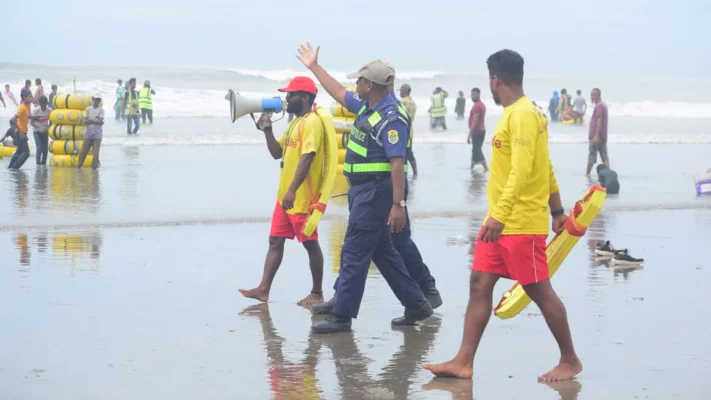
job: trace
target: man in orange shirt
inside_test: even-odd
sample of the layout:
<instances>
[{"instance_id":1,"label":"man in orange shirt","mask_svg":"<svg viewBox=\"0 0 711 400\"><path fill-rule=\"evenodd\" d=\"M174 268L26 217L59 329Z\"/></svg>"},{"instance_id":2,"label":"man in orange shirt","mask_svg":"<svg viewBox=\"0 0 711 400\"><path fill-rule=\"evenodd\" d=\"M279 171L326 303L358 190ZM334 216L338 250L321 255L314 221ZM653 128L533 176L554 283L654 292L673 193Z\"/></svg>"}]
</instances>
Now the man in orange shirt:
<instances>
[{"instance_id":1,"label":"man in orange shirt","mask_svg":"<svg viewBox=\"0 0 711 400\"><path fill-rule=\"evenodd\" d=\"M273 214L269 242L269 248L265 262L262 280L257 288L249 290L239 289L243 296L265 302L269 299L270 288L283 257L285 240L296 237L308 252L313 282L311 293L296 304L306 306L323 302L322 280L323 274L323 254L319 244L317 231L307 237L303 232L310 209L311 204L315 202L316 191L319 187L323 173L324 147L322 143L326 131L320 118L312 110L317 91L315 83L309 77L294 77L287 87L278 90L287 93L287 112L297 115L288 125L286 131L278 141L274 136L270 120L263 114L257 125L264 132L268 149L274 159L281 159L281 174L277 200Z\"/></svg>"},{"instance_id":2,"label":"man in orange shirt","mask_svg":"<svg viewBox=\"0 0 711 400\"><path fill-rule=\"evenodd\" d=\"M17 170L22 166L29 157L30 153L27 134L30 117L30 111L29 107L33 101L33 97L30 91L23 91L21 99L22 103L18 109L17 113L10 120L11 125L15 128L17 136L16 144L17 148L10 161L7 169Z\"/></svg>"},{"instance_id":3,"label":"man in orange shirt","mask_svg":"<svg viewBox=\"0 0 711 400\"><path fill-rule=\"evenodd\" d=\"M548 233L548 211L553 217L553 232L561 231L567 218L562 207L557 184L549 156L547 118L525 95L522 87L524 59L513 50L502 50L491 55L487 61L490 77L490 86L496 105L504 105L504 112L499 121L492 139L491 174L487 189L489 208L486 220L479 234L475 249L470 285L470 297L466 313L462 343L456 357L447 363L423 366L436 375L470 379L473 374L473 360L482 335L491 315L493 288L500 277L518 281L532 300L538 305L559 347L561 354L558 366L538 377L540 382L570 380L582 370L582 364L575 352L564 306L550 284L546 253L546 237Z\"/></svg>"}]
</instances>

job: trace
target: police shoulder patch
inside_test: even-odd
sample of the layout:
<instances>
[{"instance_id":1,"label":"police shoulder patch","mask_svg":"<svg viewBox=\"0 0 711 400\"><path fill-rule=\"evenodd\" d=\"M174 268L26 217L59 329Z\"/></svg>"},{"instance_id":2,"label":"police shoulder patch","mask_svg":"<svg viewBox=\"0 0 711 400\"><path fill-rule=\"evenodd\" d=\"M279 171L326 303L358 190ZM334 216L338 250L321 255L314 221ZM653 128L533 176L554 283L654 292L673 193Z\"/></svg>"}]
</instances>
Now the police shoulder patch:
<instances>
[{"instance_id":1,"label":"police shoulder patch","mask_svg":"<svg viewBox=\"0 0 711 400\"><path fill-rule=\"evenodd\" d=\"M399 135L397 130L391 130L387 132L388 136L388 142L392 144L394 144L398 143L399 139Z\"/></svg>"}]
</instances>

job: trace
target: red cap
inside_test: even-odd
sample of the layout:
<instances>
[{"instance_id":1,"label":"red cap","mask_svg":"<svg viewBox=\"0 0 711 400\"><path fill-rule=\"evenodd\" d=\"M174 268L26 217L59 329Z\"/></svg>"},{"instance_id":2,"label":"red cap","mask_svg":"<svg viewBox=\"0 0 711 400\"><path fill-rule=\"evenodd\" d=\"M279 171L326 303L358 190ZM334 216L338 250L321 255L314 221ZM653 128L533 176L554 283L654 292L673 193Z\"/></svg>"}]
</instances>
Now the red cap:
<instances>
[{"instance_id":1,"label":"red cap","mask_svg":"<svg viewBox=\"0 0 711 400\"><path fill-rule=\"evenodd\" d=\"M308 77L302 76L297 76L292 79L286 88L277 89L281 92L294 92L301 91L310 93L316 95L318 91L316 86L312 79Z\"/></svg>"}]
</instances>

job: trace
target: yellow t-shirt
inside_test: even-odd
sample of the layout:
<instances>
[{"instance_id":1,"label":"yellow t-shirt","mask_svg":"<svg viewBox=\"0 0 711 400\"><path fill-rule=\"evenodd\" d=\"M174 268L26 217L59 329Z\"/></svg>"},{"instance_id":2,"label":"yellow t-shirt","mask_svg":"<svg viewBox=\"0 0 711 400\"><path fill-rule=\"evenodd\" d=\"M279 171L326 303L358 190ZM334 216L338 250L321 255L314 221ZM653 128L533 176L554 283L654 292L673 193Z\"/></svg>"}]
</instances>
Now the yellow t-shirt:
<instances>
[{"instance_id":1,"label":"yellow t-shirt","mask_svg":"<svg viewBox=\"0 0 711 400\"><path fill-rule=\"evenodd\" d=\"M293 208L287 211L290 214L305 214L309 212L309 207L318 193L324 169L324 149L322 145L325 132L320 118L313 112L304 117L294 118L289 124L286 131L282 135L279 140L283 153L282 159L283 165L281 171L278 195L278 201L281 202L295 176L300 159L302 155L315 152L316 154L312 162L308 176L297 190Z\"/></svg>"},{"instance_id":2,"label":"yellow t-shirt","mask_svg":"<svg viewBox=\"0 0 711 400\"><path fill-rule=\"evenodd\" d=\"M18 109L16 114L17 118L17 128L26 135L28 132L28 126L30 115L30 111L28 106L23 102Z\"/></svg>"},{"instance_id":3,"label":"yellow t-shirt","mask_svg":"<svg viewBox=\"0 0 711 400\"><path fill-rule=\"evenodd\" d=\"M487 217L491 216L505 225L503 234L548 234L549 214L548 203L550 195L559 191L550 159L548 145L548 121L544 114L525 96L506 108L499 121L491 141L492 151L490 166L490 177L487 188L487 194L489 206Z\"/></svg>"}]
</instances>

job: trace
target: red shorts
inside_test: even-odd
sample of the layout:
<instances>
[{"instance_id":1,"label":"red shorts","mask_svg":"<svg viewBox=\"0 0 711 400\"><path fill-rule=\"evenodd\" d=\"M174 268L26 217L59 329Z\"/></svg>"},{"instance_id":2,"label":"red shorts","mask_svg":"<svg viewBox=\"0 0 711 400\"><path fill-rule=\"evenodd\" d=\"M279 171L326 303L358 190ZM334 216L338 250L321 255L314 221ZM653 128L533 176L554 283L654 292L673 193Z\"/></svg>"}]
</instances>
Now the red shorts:
<instances>
[{"instance_id":1,"label":"red shorts","mask_svg":"<svg viewBox=\"0 0 711 400\"><path fill-rule=\"evenodd\" d=\"M277 200L273 213L271 223L270 236L279 237L284 237L290 239L297 238L299 243L316 240L318 239L318 233L316 229L311 236L305 236L303 231L308 215L306 214L288 214L283 208L281 204Z\"/></svg>"},{"instance_id":2,"label":"red shorts","mask_svg":"<svg viewBox=\"0 0 711 400\"><path fill-rule=\"evenodd\" d=\"M515 280L522 285L536 283L549 278L548 266L546 252L546 235L539 235L522 234L518 235L502 235L496 242L486 243L478 239L477 240L474 252L473 270L499 275L505 278Z\"/></svg>"}]
</instances>

